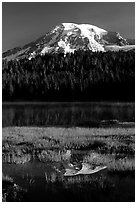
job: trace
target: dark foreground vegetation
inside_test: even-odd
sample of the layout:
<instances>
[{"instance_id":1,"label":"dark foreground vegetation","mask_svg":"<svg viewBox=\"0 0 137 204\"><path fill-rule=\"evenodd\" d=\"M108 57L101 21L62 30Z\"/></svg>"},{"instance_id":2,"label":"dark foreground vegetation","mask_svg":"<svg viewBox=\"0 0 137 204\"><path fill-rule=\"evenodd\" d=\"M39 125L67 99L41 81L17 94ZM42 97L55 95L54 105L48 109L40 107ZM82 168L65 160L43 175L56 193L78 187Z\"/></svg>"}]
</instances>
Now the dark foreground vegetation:
<instances>
[{"instance_id":1,"label":"dark foreground vegetation","mask_svg":"<svg viewBox=\"0 0 137 204\"><path fill-rule=\"evenodd\" d=\"M3 148L3 170L4 175L9 175L3 177L3 201L74 201L105 201L114 202L116 201L131 202L135 200L135 139L134 124L131 126L112 127L90 128L59 128L51 127L47 128L29 127L11 127L3 128L3 140L2 144ZM94 169L94 166L106 166L107 170L99 174L64 177L64 173L69 166L69 164L77 165L81 165L81 163L89 163ZM26 182L26 187L22 185ZM15 179L12 179L8 176L11 176ZM9 165L5 167L5 169L4 165Z\"/></svg>"},{"instance_id":2,"label":"dark foreground vegetation","mask_svg":"<svg viewBox=\"0 0 137 204\"><path fill-rule=\"evenodd\" d=\"M125 52L121 51L117 52L108 52L104 53L100 52L94 53L90 51L77 51L73 54L67 54L65 57L62 53L56 54L47 54L44 56L38 56L35 58L30 60L26 59L22 59L17 61L8 61L10 62L3 61L2 78L2 86L3 100L7 100L11 101L16 100L25 100L48 101L78 101L109 100L134 101L135 93L135 51L131 51Z\"/></svg>"}]
</instances>

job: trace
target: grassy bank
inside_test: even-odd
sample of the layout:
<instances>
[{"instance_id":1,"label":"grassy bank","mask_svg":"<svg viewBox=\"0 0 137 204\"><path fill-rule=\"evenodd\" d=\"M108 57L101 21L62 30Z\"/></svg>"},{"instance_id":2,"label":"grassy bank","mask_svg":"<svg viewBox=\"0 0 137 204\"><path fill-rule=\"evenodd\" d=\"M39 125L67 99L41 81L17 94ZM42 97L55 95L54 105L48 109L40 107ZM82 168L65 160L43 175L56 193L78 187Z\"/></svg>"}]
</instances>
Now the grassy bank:
<instances>
[{"instance_id":1,"label":"grassy bank","mask_svg":"<svg viewBox=\"0 0 137 204\"><path fill-rule=\"evenodd\" d=\"M49 175L45 173L43 178L39 181L37 181L37 176L32 178L28 177L29 180L34 182L37 187L38 195L32 188L28 188L32 190L26 192L16 185L12 186L13 180L7 176L3 176L3 201L14 201L18 200L33 201L91 201L134 201L134 187L135 165L135 130L133 122L130 126L126 124L118 127L86 128L81 128L77 127L73 128L60 128L50 127L46 128L30 127L11 127L3 128L2 133L3 159L3 163L23 164L27 162L35 160L44 165L50 164L55 170ZM93 168L96 166L107 166L107 172L96 176L86 175L80 175L76 177L69 177L67 178L63 177L66 166L68 169L68 164L79 164L83 162L90 164ZM44 197L45 193L45 185L46 187L46 197ZM43 185L43 191L42 186L38 187L38 185ZM27 186L31 185L30 181ZM7 187L6 183L10 183ZM34 197L31 196L33 193ZM46 172L45 165L44 167Z\"/></svg>"},{"instance_id":2,"label":"grassy bank","mask_svg":"<svg viewBox=\"0 0 137 204\"><path fill-rule=\"evenodd\" d=\"M130 127L96 128L59 128L51 127L47 128L29 127L9 127L7 128L3 128L3 162L14 163L24 163L33 159L36 158L43 162L50 161L56 161L67 160L69 157L67 150L74 151L73 156L83 154L84 151L88 151L89 154L82 158L91 163L93 163L93 157L96 164L102 163L103 165L107 165L110 170L123 170L128 168L128 170L134 170L135 136L135 132L134 127Z\"/></svg>"}]
</instances>

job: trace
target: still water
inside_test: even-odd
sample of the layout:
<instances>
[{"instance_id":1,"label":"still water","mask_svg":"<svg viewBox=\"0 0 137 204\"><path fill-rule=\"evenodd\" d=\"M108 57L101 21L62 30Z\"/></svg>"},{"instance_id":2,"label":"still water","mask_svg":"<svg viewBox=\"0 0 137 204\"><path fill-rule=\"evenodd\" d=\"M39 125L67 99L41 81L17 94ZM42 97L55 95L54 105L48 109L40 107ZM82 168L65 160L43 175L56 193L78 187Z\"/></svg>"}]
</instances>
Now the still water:
<instances>
[{"instance_id":1,"label":"still water","mask_svg":"<svg viewBox=\"0 0 137 204\"><path fill-rule=\"evenodd\" d=\"M107 171L102 172L97 174L91 175L76 177L69 178L70 180L64 178L63 182L56 181L57 177L58 177L57 173L53 167L59 165L52 163L44 163L35 161L23 164L3 164L3 171L14 179L15 183L21 187L27 190L25 195L22 201L33 202L45 202L49 201L56 202L60 201L69 202L75 202L75 201L79 202L83 201L87 202L117 202L134 201L135 181L134 177L130 175L126 176L122 176L115 174L112 175L107 173Z\"/></svg>"},{"instance_id":2,"label":"still water","mask_svg":"<svg viewBox=\"0 0 137 204\"><path fill-rule=\"evenodd\" d=\"M99 122L103 120L115 120L122 121L131 122L135 120L135 103L25 103L3 103L2 108L2 127L13 126L68 126L85 126L85 127L89 126L91 127L95 125Z\"/></svg>"}]
</instances>

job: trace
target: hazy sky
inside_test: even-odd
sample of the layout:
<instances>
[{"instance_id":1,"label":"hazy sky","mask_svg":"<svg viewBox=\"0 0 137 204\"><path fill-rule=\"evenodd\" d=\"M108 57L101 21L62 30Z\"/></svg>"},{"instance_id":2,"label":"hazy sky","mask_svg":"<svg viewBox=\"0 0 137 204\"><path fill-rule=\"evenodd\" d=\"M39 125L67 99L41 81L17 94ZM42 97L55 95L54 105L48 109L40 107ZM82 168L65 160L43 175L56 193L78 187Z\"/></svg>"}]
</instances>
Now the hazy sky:
<instances>
[{"instance_id":1,"label":"hazy sky","mask_svg":"<svg viewBox=\"0 0 137 204\"><path fill-rule=\"evenodd\" d=\"M87 23L95 25L99 27L107 30L120 32L121 35L126 38L135 38L135 4L132 2L113 2L115 3L109 2L104 3L96 2L63 2L48 2L38 3L34 2L29 3L25 2L21 3L9 2L2 2L2 43L3 51L19 46L23 45L37 39L45 34L57 25L63 22Z\"/></svg>"}]
</instances>

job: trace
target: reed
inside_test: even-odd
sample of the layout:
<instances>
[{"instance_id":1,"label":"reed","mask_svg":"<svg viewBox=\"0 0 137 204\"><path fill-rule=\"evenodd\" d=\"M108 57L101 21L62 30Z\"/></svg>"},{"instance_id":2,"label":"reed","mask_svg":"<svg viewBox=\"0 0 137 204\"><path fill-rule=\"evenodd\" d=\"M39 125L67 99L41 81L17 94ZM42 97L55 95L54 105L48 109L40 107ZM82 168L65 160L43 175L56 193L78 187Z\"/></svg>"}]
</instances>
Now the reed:
<instances>
[{"instance_id":1,"label":"reed","mask_svg":"<svg viewBox=\"0 0 137 204\"><path fill-rule=\"evenodd\" d=\"M85 156L84 161L89 163L94 166L107 166L108 171L111 172L118 172L131 171L135 171L135 158L133 157L129 157L125 156L124 158L120 158L120 154L118 159L116 159L116 155L114 154L104 154L92 153L87 156Z\"/></svg>"}]
</instances>

